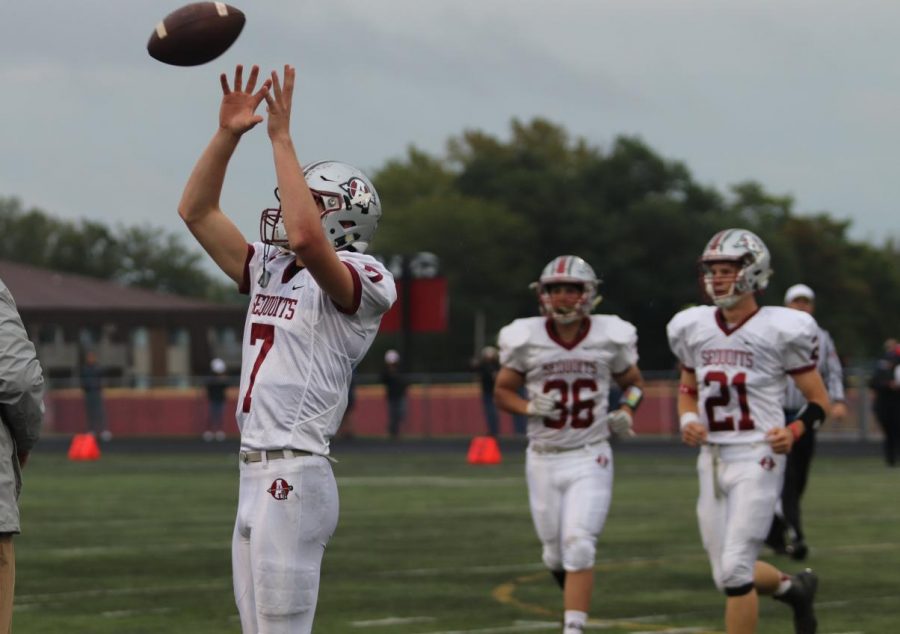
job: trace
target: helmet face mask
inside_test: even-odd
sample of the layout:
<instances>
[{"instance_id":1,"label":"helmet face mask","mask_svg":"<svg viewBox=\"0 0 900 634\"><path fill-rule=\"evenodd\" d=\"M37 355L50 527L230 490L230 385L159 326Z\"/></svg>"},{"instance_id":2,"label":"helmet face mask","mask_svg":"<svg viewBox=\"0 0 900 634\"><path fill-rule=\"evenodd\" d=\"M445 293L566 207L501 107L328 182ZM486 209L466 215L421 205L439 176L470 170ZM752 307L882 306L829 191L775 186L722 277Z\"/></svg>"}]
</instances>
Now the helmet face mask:
<instances>
[{"instance_id":1,"label":"helmet face mask","mask_svg":"<svg viewBox=\"0 0 900 634\"><path fill-rule=\"evenodd\" d=\"M361 171L345 163L334 161L320 161L304 168L304 177L320 212L320 218L326 237L336 251L351 248L358 252L365 252L375 232L382 213L379 198L371 182ZM288 250L289 245L280 207L267 209L262 212L260 227L261 240L265 243Z\"/></svg>"},{"instance_id":2,"label":"helmet face mask","mask_svg":"<svg viewBox=\"0 0 900 634\"><path fill-rule=\"evenodd\" d=\"M765 290L772 274L769 251L761 239L750 231L739 229L729 229L718 232L707 244L700 261L701 278L705 292L712 302L721 308L730 308L737 304L744 296ZM730 289L723 293L716 293L712 265L721 262L733 263L737 269Z\"/></svg>"},{"instance_id":3,"label":"helmet face mask","mask_svg":"<svg viewBox=\"0 0 900 634\"><path fill-rule=\"evenodd\" d=\"M600 283L591 266L580 257L566 255L557 257L545 266L538 281L530 285L536 290L542 315L548 316L560 324L569 324L580 321L589 315L601 299L597 294L597 288ZM581 292L573 306L568 306L553 299L551 291L554 287L562 284L580 286Z\"/></svg>"}]
</instances>

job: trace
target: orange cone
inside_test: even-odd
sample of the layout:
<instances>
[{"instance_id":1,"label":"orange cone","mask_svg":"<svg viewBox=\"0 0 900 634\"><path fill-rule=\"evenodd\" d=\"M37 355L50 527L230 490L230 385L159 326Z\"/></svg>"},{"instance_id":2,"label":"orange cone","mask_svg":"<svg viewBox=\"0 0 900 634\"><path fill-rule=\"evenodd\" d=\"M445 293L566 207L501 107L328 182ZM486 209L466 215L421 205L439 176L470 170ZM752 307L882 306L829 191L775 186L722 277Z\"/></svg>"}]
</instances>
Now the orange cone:
<instances>
[{"instance_id":1,"label":"orange cone","mask_svg":"<svg viewBox=\"0 0 900 634\"><path fill-rule=\"evenodd\" d=\"M495 438L491 436L474 437L471 441L467 459L469 464L499 464L502 460L500 450Z\"/></svg>"},{"instance_id":2,"label":"orange cone","mask_svg":"<svg viewBox=\"0 0 900 634\"><path fill-rule=\"evenodd\" d=\"M83 438L83 434L77 434L73 436L68 452L68 456L69 460L79 460L82 453Z\"/></svg>"},{"instance_id":3,"label":"orange cone","mask_svg":"<svg viewBox=\"0 0 900 634\"><path fill-rule=\"evenodd\" d=\"M87 461L98 460L100 457L100 451L94 436L89 434L76 434L73 438L68 453L68 458L73 461Z\"/></svg>"}]
</instances>

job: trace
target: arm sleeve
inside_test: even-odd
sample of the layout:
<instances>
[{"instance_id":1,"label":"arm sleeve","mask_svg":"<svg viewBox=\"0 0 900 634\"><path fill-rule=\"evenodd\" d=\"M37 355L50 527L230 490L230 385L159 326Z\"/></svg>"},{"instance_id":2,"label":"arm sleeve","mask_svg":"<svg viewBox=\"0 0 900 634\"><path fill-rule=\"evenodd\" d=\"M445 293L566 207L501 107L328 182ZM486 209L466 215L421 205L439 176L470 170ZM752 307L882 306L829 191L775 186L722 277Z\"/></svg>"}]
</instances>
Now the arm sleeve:
<instances>
[{"instance_id":1,"label":"arm sleeve","mask_svg":"<svg viewBox=\"0 0 900 634\"><path fill-rule=\"evenodd\" d=\"M782 348L782 361L785 371L789 374L797 374L814 369L818 366L819 344L819 327L813 318L808 314L790 309L785 309L785 313L792 321L785 320L780 324L784 344Z\"/></svg>"},{"instance_id":2,"label":"arm sleeve","mask_svg":"<svg viewBox=\"0 0 900 634\"><path fill-rule=\"evenodd\" d=\"M674 316L667 325L667 335L670 349L684 369L689 371L693 371L695 364L690 354L687 333L688 320L684 310Z\"/></svg>"},{"instance_id":3,"label":"arm sleeve","mask_svg":"<svg viewBox=\"0 0 900 634\"><path fill-rule=\"evenodd\" d=\"M11 295L0 282L0 418L9 429L19 451L30 451L39 438L44 411L43 396L44 382L40 365L37 359L35 349L28 337Z\"/></svg>"},{"instance_id":4,"label":"arm sleeve","mask_svg":"<svg viewBox=\"0 0 900 634\"><path fill-rule=\"evenodd\" d=\"M829 396L834 401L845 401L842 365L838 356L834 342L830 335L827 331L822 330L820 334L823 338L823 347L825 357L823 365L823 376Z\"/></svg>"},{"instance_id":5,"label":"arm sleeve","mask_svg":"<svg viewBox=\"0 0 900 634\"><path fill-rule=\"evenodd\" d=\"M247 244L247 253L245 259L242 277L239 287L239 293L249 295L253 285L253 280L252 278L255 273L255 268L254 264L256 260L254 257L259 250L254 244Z\"/></svg>"},{"instance_id":6,"label":"arm sleeve","mask_svg":"<svg viewBox=\"0 0 900 634\"><path fill-rule=\"evenodd\" d=\"M509 368L524 375L527 371L527 347L528 335L526 327L520 322L515 322L502 328L498 336L498 342L501 365Z\"/></svg>"},{"instance_id":7,"label":"arm sleeve","mask_svg":"<svg viewBox=\"0 0 900 634\"><path fill-rule=\"evenodd\" d=\"M389 310L397 298L396 284L392 275L382 264L373 258L361 256L353 257L345 253L341 259L342 263L349 269L354 280L354 306L346 308L335 306L340 312L347 314L353 314L360 310L376 315L382 315Z\"/></svg>"},{"instance_id":8,"label":"arm sleeve","mask_svg":"<svg viewBox=\"0 0 900 634\"><path fill-rule=\"evenodd\" d=\"M631 323L621 320L619 327L621 333L617 338L617 353L611 364L611 371L615 374L620 374L626 371L631 367L636 365L639 359L637 345L638 338L636 329Z\"/></svg>"}]
</instances>

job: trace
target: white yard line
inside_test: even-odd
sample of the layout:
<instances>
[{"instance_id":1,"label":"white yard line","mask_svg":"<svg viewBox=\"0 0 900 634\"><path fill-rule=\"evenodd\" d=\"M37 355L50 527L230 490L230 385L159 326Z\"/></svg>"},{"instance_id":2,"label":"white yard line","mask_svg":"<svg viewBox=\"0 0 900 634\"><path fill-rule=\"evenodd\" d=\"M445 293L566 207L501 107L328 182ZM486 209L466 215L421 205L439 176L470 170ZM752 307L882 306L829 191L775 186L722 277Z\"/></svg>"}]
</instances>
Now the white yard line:
<instances>
[{"instance_id":1,"label":"white yard line","mask_svg":"<svg viewBox=\"0 0 900 634\"><path fill-rule=\"evenodd\" d=\"M682 627L680 628L673 628L662 630L658 630L638 631L632 633L634 634L698 634L710 632L707 628L691 627Z\"/></svg>"},{"instance_id":2,"label":"white yard line","mask_svg":"<svg viewBox=\"0 0 900 634\"><path fill-rule=\"evenodd\" d=\"M231 579L224 579L218 582L178 585L170 585L155 587L118 588L94 589L36 594L17 594L15 601L15 608L27 609L29 607L46 603L54 604L61 600L76 600L107 596L144 595L211 590L231 590Z\"/></svg>"},{"instance_id":3,"label":"white yard line","mask_svg":"<svg viewBox=\"0 0 900 634\"><path fill-rule=\"evenodd\" d=\"M141 610L125 610L101 612L101 615L107 618L125 618L138 615L153 614L162 614L171 612L172 608L151 608L153 609Z\"/></svg>"},{"instance_id":4,"label":"white yard line","mask_svg":"<svg viewBox=\"0 0 900 634\"><path fill-rule=\"evenodd\" d=\"M561 623L559 622L516 621L513 625L488 628L465 630L446 630L421 633L424 634L487 634L514 633L530 631L542 631L559 630Z\"/></svg>"},{"instance_id":5,"label":"white yard line","mask_svg":"<svg viewBox=\"0 0 900 634\"><path fill-rule=\"evenodd\" d=\"M387 617L373 620L353 621L349 622L351 626L360 628L373 627L382 627L392 625L399 625L421 623L436 621L435 617L423 616L417 616L415 617Z\"/></svg>"},{"instance_id":6,"label":"white yard line","mask_svg":"<svg viewBox=\"0 0 900 634\"><path fill-rule=\"evenodd\" d=\"M487 566L476 566L453 568L435 568L401 569L376 572L374 576L422 577L427 576L441 577L450 574L492 574L500 572L524 573L544 570L544 566L539 563L530 563L528 564L514 564Z\"/></svg>"}]
</instances>

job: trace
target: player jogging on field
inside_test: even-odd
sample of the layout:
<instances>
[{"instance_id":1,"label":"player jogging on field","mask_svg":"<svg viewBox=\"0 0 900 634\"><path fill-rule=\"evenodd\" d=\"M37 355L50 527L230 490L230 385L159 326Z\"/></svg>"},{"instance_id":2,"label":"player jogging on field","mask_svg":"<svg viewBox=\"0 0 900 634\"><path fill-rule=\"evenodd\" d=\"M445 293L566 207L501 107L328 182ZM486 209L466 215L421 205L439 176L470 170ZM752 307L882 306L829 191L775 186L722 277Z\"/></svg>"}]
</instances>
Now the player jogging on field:
<instances>
[{"instance_id":1,"label":"player jogging on field","mask_svg":"<svg viewBox=\"0 0 900 634\"><path fill-rule=\"evenodd\" d=\"M597 279L592 268L580 257L568 255L555 258L544 269L535 285L543 317L517 319L500 331L499 339L501 368L496 379L494 395L498 406L514 415L528 415L526 472L532 518L543 549L542 559L564 591L564 634L581 633L586 625L593 587L596 540L602 530L610 506L613 477L613 456L608 440L612 432L620 436L632 435L632 414L642 398L642 377L637 365L637 334L633 325L613 315L590 315L597 300ZM624 390L621 408L607 415L608 394L613 380ZM517 393L523 385L527 390L527 400Z\"/></svg>"},{"instance_id":2,"label":"player jogging on field","mask_svg":"<svg viewBox=\"0 0 900 634\"><path fill-rule=\"evenodd\" d=\"M328 161L300 167L290 134L290 116L295 70L285 65L282 79L274 72L255 93L259 69L254 65L244 87L242 66L237 66L232 86L221 74L223 92L218 129L196 164L183 193L178 212L196 238L221 269L250 297L244 337L237 419L241 434L239 500L232 547L234 593L244 633L294 634L311 632L318 593L321 558L338 519L338 493L329 458L329 441L336 432L346 406L351 373L372 344L382 316L397 297L391 274L374 257L363 255L381 216L380 200L364 174L346 164ZM262 212L260 241L249 245L218 204L227 167L241 136L263 120L255 111L264 99L268 107L267 129L272 146L281 207Z\"/></svg>"},{"instance_id":3,"label":"player jogging on field","mask_svg":"<svg viewBox=\"0 0 900 634\"><path fill-rule=\"evenodd\" d=\"M710 560L714 582L726 595L725 623L728 634L755 633L758 619L758 593L771 595L793 607L796 634L815 634L817 623L812 606L818 578L808 570L791 577L757 559L780 496L786 456L795 441L824 419L829 397L816 367L818 347L818 326L809 314L782 307L760 307L754 294L766 288L771 273L769 252L760 238L744 229L727 229L716 234L705 247L700 263L704 290L715 305L691 307L674 315L667 327L670 346L682 366L678 402L683 442L701 448L697 463L700 487L697 512L702 541ZM786 426L781 403L789 375L809 403L794 421Z\"/></svg>"}]
</instances>

